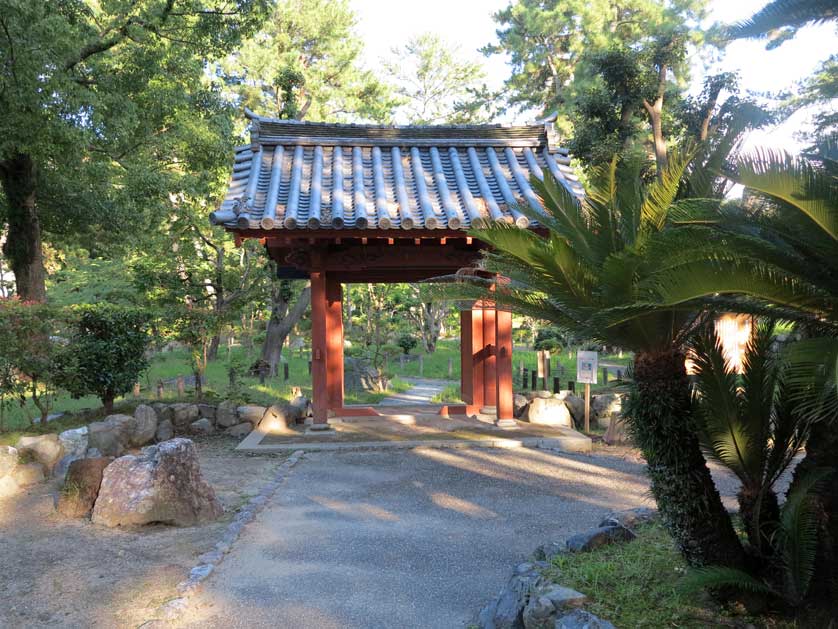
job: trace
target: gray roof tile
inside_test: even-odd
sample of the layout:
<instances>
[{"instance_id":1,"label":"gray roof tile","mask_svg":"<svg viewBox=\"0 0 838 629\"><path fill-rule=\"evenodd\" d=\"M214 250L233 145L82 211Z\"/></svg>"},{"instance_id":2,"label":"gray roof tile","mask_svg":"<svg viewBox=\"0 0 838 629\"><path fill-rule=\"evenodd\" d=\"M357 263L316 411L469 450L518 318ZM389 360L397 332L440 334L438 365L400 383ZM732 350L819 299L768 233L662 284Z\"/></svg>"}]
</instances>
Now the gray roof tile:
<instances>
[{"instance_id":1,"label":"gray roof tile","mask_svg":"<svg viewBox=\"0 0 838 629\"><path fill-rule=\"evenodd\" d=\"M341 229L436 229L465 230L502 220L527 228L531 221L517 209L523 203L541 210L540 201L529 183L532 176L542 179L546 170L577 197L585 193L572 170L567 151L553 145L555 137L551 123L525 126L483 125L414 126L406 127L312 123L266 119L248 112L252 125L252 145L237 148L228 192L220 208L210 215L211 222L235 229L288 230Z\"/></svg>"}]
</instances>

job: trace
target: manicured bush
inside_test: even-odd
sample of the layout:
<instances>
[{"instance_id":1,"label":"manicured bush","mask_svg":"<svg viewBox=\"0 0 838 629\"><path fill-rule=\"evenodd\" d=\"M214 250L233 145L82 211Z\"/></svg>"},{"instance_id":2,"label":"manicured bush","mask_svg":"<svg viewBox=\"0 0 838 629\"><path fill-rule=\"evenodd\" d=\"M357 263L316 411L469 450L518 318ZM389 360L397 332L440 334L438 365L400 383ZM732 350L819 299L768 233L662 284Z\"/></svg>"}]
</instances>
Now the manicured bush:
<instances>
[{"instance_id":1,"label":"manicured bush","mask_svg":"<svg viewBox=\"0 0 838 629\"><path fill-rule=\"evenodd\" d=\"M418 344L418 339L412 335L406 334L402 334L398 339L397 344L402 350L404 354L409 354L411 350L415 348Z\"/></svg>"},{"instance_id":2,"label":"manicured bush","mask_svg":"<svg viewBox=\"0 0 838 629\"><path fill-rule=\"evenodd\" d=\"M139 308L103 304L76 307L73 312L69 342L59 356L60 369L57 382L75 398L93 394L100 398L107 412L112 411L114 399L128 392L148 365L145 355L150 339L148 332L149 314Z\"/></svg>"}]
</instances>

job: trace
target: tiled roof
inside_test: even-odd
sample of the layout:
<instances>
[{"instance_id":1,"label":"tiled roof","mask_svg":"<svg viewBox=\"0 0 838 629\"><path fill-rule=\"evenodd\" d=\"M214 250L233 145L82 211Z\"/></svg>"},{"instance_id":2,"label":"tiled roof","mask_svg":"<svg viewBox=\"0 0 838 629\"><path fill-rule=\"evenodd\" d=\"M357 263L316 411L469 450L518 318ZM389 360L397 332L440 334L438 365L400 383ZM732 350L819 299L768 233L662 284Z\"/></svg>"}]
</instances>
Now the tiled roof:
<instances>
[{"instance_id":1,"label":"tiled roof","mask_svg":"<svg viewBox=\"0 0 838 629\"><path fill-rule=\"evenodd\" d=\"M513 222L524 228L531 223L516 207L525 203L540 209L540 201L529 184L530 176L541 178L547 169L571 192L580 197L584 191L570 168L567 151L553 145L553 132L551 123L525 126L473 125L400 127L297 122L263 118L247 112L252 121L251 145L236 149L231 183L223 204L210 216L211 222L235 229L287 230L342 229L436 229L465 230L495 221Z\"/></svg>"}]
</instances>

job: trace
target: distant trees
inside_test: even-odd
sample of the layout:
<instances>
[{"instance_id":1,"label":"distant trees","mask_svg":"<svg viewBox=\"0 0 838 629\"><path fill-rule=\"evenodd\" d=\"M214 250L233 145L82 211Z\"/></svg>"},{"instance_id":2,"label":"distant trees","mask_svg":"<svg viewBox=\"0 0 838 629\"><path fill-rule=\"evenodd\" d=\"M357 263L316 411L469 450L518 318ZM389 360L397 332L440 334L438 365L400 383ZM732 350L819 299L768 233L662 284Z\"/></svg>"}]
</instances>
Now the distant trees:
<instances>
[{"instance_id":1,"label":"distant trees","mask_svg":"<svg viewBox=\"0 0 838 629\"><path fill-rule=\"evenodd\" d=\"M183 190L192 179L183 175L202 170L202 160L213 154L227 119L217 117L222 105L204 80L204 59L230 50L259 23L265 3L261 0L240 0L222 3L215 0L141 0L130 3L51 2L46 0L4 0L0 5L0 54L5 61L0 65L0 171L0 218L8 230L4 252L15 275L18 294L25 300L43 301L46 297L42 242L47 235L72 234L96 247L141 233L165 211L169 195Z\"/></svg>"}]
</instances>

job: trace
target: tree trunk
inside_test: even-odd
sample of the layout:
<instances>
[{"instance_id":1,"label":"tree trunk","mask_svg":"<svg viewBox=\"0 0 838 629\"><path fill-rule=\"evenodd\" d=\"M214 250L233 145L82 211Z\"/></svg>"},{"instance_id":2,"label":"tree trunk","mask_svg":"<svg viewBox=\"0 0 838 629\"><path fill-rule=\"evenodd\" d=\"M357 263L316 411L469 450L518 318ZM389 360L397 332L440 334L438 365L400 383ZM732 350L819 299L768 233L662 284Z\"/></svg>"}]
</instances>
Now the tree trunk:
<instances>
[{"instance_id":1,"label":"tree trunk","mask_svg":"<svg viewBox=\"0 0 838 629\"><path fill-rule=\"evenodd\" d=\"M740 515L744 524L750 545L754 549L762 556L770 555L772 551L771 541L778 528L780 517L780 509L776 493L770 489L765 490L760 501L760 486L750 486L743 484L737 495L738 502L740 507Z\"/></svg>"},{"instance_id":2,"label":"tree trunk","mask_svg":"<svg viewBox=\"0 0 838 629\"><path fill-rule=\"evenodd\" d=\"M272 291L271 315L268 323L266 335L260 358L269 365L269 375L272 377L277 375L277 368L281 358L282 347L288 335L303 315L310 302L310 287L308 284L299 295L296 302L289 312L289 303L283 290Z\"/></svg>"},{"instance_id":3,"label":"tree trunk","mask_svg":"<svg viewBox=\"0 0 838 629\"><path fill-rule=\"evenodd\" d=\"M105 393L101 399L105 413L109 415L113 413L114 404L115 396L113 393Z\"/></svg>"},{"instance_id":4,"label":"tree trunk","mask_svg":"<svg viewBox=\"0 0 838 629\"><path fill-rule=\"evenodd\" d=\"M220 335L216 333L212 338L210 342L208 350L207 355L208 360L212 361L217 359L220 342Z\"/></svg>"},{"instance_id":5,"label":"tree trunk","mask_svg":"<svg viewBox=\"0 0 838 629\"><path fill-rule=\"evenodd\" d=\"M815 569L815 573L812 579L808 599L815 608L822 609L831 603L833 610L838 614L838 420L829 421L823 420L813 425L806 447L806 456L796 468L790 490L794 489L800 481L810 473L817 470L831 473L816 487L815 492L820 521Z\"/></svg>"},{"instance_id":6,"label":"tree trunk","mask_svg":"<svg viewBox=\"0 0 838 629\"><path fill-rule=\"evenodd\" d=\"M631 433L646 459L652 491L663 521L688 563L693 566L715 565L742 568L745 560L744 551L722 502L701 451L692 420L690 393L683 352L674 349L655 353L638 353L634 365L634 384L626 406L626 418Z\"/></svg>"},{"instance_id":7,"label":"tree trunk","mask_svg":"<svg viewBox=\"0 0 838 629\"><path fill-rule=\"evenodd\" d=\"M3 246L3 252L8 259L15 278L16 292L23 301L45 302L46 298L45 287L45 273L42 250L41 231L36 202L36 169L34 161L27 155L19 154L0 163L0 178L7 201L8 211L7 221L8 225L7 239Z\"/></svg>"}]
</instances>

